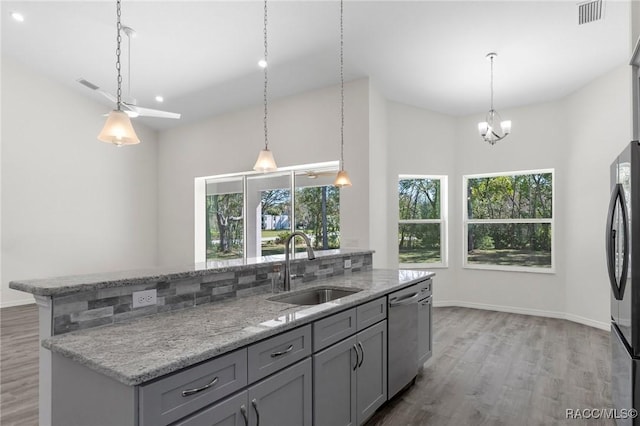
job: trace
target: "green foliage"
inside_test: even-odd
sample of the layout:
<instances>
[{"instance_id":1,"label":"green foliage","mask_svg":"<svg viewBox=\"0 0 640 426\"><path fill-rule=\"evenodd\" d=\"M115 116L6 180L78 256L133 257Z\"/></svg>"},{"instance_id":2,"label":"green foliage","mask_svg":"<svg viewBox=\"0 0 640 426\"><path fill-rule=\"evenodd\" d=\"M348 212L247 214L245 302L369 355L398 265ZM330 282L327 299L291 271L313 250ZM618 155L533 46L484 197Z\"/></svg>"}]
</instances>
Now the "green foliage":
<instances>
[{"instance_id":1,"label":"green foliage","mask_svg":"<svg viewBox=\"0 0 640 426\"><path fill-rule=\"evenodd\" d=\"M217 194L207 195L206 200L206 224L207 246L207 259L225 259L243 257L243 198L242 193L231 193L229 194Z\"/></svg>"},{"instance_id":2,"label":"green foliage","mask_svg":"<svg viewBox=\"0 0 640 426\"><path fill-rule=\"evenodd\" d=\"M399 215L401 220L441 219L440 209L441 187L439 179L418 178L420 179L401 179L398 184L399 204ZM432 263L440 261L440 224L436 223L404 223L399 225L399 241L400 263Z\"/></svg>"},{"instance_id":3,"label":"green foliage","mask_svg":"<svg viewBox=\"0 0 640 426\"><path fill-rule=\"evenodd\" d=\"M535 174L473 178L468 180L468 203L467 207L469 219L528 219L543 218L547 219L552 217L552 173L547 173ZM551 225L544 223L495 223L493 224L470 224L468 232L468 251L472 252L477 249L514 250L523 250L551 252Z\"/></svg>"},{"instance_id":4,"label":"green foliage","mask_svg":"<svg viewBox=\"0 0 640 426\"><path fill-rule=\"evenodd\" d=\"M421 219L440 219L440 179L424 179L403 179L399 181L398 189L399 191L399 204L400 220Z\"/></svg>"},{"instance_id":5,"label":"green foliage","mask_svg":"<svg viewBox=\"0 0 640 426\"><path fill-rule=\"evenodd\" d=\"M307 230L305 231L311 238L314 249L328 249L339 248L340 223L340 193L338 188L331 186L304 187L296 189L296 203L295 207L296 229ZM326 236L323 229L326 228ZM323 237L326 237L326 245Z\"/></svg>"}]
</instances>

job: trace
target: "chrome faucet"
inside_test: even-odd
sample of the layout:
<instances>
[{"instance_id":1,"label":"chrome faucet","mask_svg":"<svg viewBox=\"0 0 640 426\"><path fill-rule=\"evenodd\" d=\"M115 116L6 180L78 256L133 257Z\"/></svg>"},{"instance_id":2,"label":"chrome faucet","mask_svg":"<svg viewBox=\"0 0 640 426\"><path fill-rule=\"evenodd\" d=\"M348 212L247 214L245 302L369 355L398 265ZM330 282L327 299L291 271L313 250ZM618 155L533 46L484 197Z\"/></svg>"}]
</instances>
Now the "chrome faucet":
<instances>
[{"instance_id":1,"label":"chrome faucet","mask_svg":"<svg viewBox=\"0 0 640 426\"><path fill-rule=\"evenodd\" d=\"M306 234L300 231L294 231L285 239L284 243L285 259L284 274L283 291L291 291L291 281L292 275L290 272L290 251L291 241L297 236L302 237L306 245L307 255L309 260L315 259L315 255L311 246L310 240Z\"/></svg>"}]
</instances>

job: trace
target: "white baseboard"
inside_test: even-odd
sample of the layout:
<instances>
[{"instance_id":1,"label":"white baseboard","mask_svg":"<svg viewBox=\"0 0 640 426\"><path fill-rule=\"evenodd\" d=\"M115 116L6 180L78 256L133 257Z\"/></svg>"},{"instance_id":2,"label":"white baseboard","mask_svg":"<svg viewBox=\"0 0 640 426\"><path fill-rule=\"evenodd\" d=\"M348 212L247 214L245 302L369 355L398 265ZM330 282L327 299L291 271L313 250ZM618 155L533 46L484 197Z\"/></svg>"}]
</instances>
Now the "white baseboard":
<instances>
[{"instance_id":1,"label":"white baseboard","mask_svg":"<svg viewBox=\"0 0 640 426\"><path fill-rule=\"evenodd\" d=\"M4 301L0 302L0 308L19 306L30 304L34 304L35 302L34 298L32 297L27 297L29 298L17 299L19 300Z\"/></svg>"},{"instance_id":2,"label":"white baseboard","mask_svg":"<svg viewBox=\"0 0 640 426\"><path fill-rule=\"evenodd\" d=\"M553 318L567 320L610 332L610 324L563 312L549 311L498 305L482 304L463 301L452 300L434 301L433 307L462 307L520 314Z\"/></svg>"}]
</instances>

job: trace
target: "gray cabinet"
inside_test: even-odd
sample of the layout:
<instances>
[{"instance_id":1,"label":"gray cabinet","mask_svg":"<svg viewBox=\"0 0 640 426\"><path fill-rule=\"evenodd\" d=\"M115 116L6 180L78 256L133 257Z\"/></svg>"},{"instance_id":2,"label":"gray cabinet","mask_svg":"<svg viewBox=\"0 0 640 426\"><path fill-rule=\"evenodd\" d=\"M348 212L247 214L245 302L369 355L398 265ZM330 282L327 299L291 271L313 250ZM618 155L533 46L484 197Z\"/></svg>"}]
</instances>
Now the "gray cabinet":
<instances>
[{"instance_id":1,"label":"gray cabinet","mask_svg":"<svg viewBox=\"0 0 640 426\"><path fill-rule=\"evenodd\" d=\"M356 388L356 373L358 361L357 346L357 337L354 335L314 355L313 359L314 381L314 426L353 426L357 425Z\"/></svg>"},{"instance_id":2,"label":"gray cabinet","mask_svg":"<svg viewBox=\"0 0 640 426\"><path fill-rule=\"evenodd\" d=\"M174 424L173 426L247 426L246 422L247 416L247 392L245 391L216 404L184 420Z\"/></svg>"},{"instance_id":3,"label":"gray cabinet","mask_svg":"<svg viewBox=\"0 0 640 426\"><path fill-rule=\"evenodd\" d=\"M362 424L367 419L387 400L387 321L385 320L357 334L358 346L361 351L360 357L361 357L357 370L357 398L358 424Z\"/></svg>"},{"instance_id":4,"label":"gray cabinet","mask_svg":"<svg viewBox=\"0 0 640 426\"><path fill-rule=\"evenodd\" d=\"M387 322L384 320L314 355L314 426L353 426L362 424L386 401L387 389Z\"/></svg>"},{"instance_id":5,"label":"gray cabinet","mask_svg":"<svg viewBox=\"0 0 640 426\"><path fill-rule=\"evenodd\" d=\"M312 426L312 372L311 357L300 362L248 388L249 412L249 426Z\"/></svg>"},{"instance_id":6,"label":"gray cabinet","mask_svg":"<svg viewBox=\"0 0 640 426\"><path fill-rule=\"evenodd\" d=\"M160 426L169 424L231 394L247 385L247 349L242 349L216 358L196 366L192 367L139 387L139 398L140 426Z\"/></svg>"}]
</instances>

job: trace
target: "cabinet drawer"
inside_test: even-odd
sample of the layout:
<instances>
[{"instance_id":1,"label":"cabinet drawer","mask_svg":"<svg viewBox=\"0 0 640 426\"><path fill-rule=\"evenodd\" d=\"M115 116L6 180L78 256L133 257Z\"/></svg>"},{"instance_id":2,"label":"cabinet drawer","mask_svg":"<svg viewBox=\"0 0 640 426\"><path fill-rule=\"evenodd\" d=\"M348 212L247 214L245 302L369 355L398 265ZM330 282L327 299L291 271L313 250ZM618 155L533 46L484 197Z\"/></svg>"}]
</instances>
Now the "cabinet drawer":
<instances>
[{"instance_id":1,"label":"cabinet drawer","mask_svg":"<svg viewBox=\"0 0 640 426\"><path fill-rule=\"evenodd\" d=\"M318 351L351 335L357 331L356 322L356 307L318 321L313 324L314 340L314 351Z\"/></svg>"},{"instance_id":2,"label":"cabinet drawer","mask_svg":"<svg viewBox=\"0 0 640 426\"><path fill-rule=\"evenodd\" d=\"M159 426L169 424L238 390L247 385L247 349L242 349L190 368L139 388L140 408L140 426Z\"/></svg>"},{"instance_id":3,"label":"cabinet drawer","mask_svg":"<svg viewBox=\"0 0 640 426\"><path fill-rule=\"evenodd\" d=\"M386 318L387 316L387 308L386 297L383 297L364 304L357 307L357 330L360 331Z\"/></svg>"},{"instance_id":4,"label":"cabinet drawer","mask_svg":"<svg viewBox=\"0 0 640 426\"><path fill-rule=\"evenodd\" d=\"M201 412L180 421L171 426L246 426L244 418L248 416L247 403L247 390L240 393L201 411Z\"/></svg>"},{"instance_id":5,"label":"cabinet drawer","mask_svg":"<svg viewBox=\"0 0 640 426\"><path fill-rule=\"evenodd\" d=\"M248 375L249 383L252 383L302 359L311 354L311 326L308 325L303 327L278 335L258 343L251 345L248 349Z\"/></svg>"}]
</instances>

